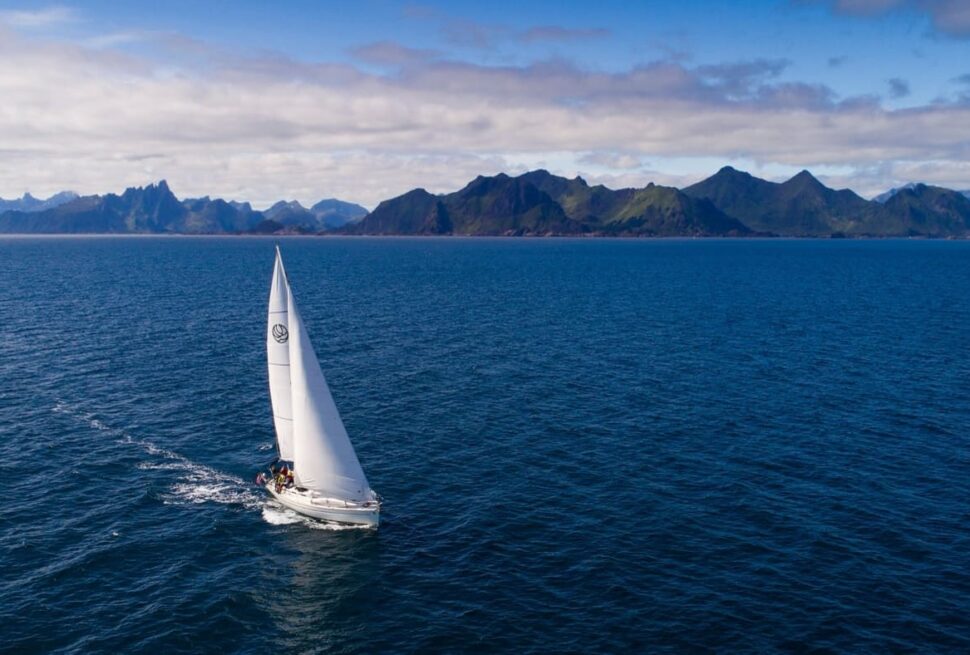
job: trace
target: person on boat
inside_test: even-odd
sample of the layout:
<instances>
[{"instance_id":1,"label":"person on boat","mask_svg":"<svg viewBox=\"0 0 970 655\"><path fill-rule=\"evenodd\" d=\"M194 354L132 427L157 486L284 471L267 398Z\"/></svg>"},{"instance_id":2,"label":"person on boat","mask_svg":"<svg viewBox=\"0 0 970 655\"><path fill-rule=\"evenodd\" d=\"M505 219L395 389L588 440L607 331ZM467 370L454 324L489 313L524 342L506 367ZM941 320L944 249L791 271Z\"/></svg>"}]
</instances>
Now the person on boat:
<instances>
[{"instance_id":1,"label":"person on boat","mask_svg":"<svg viewBox=\"0 0 970 655\"><path fill-rule=\"evenodd\" d=\"M288 487L292 485L294 479L294 475L293 471L284 464L281 468L279 472L281 482L283 487Z\"/></svg>"},{"instance_id":2,"label":"person on boat","mask_svg":"<svg viewBox=\"0 0 970 655\"><path fill-rule=\"evenodd\" d=\"M255 479L255 483L257 486L261 486L265 485L266 481L266 475L262 472L258 472Z\"/></svg>"}]
</instances>

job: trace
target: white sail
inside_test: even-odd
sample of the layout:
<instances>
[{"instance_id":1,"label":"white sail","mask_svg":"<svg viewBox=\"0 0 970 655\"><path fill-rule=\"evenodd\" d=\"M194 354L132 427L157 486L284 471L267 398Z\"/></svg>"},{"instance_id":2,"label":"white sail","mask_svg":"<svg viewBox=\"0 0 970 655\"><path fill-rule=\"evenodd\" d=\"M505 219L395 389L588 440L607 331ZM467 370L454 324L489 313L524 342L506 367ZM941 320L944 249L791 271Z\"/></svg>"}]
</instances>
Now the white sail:
<instances>
[{"instance_id":1,"label":"white sail","mask_svg":"<svg viewBox=\"0 0 970 655\"><path fill-rule=\"evenodd\" d=\"M279 455L281 459L290 461L294 460L293 443L293 421L289 345L288 294L288 283L278 247L277 249L269 302L267 332L267 354L269 386Z\"/></svg>"},{"instance_id":2,"label":"white sail","mask_svg":"<svg viewBox=\"0 0 970 655\"><path fill-rule=\"evenodd\" d=\"M337 499L359 502L373 500L375 496L371 490L338 412L292 296L292 292L287 284L287 304L289 324L289 354L293 417L293 457L295 477L298 485Z\"/></svg>"}]
</instances>

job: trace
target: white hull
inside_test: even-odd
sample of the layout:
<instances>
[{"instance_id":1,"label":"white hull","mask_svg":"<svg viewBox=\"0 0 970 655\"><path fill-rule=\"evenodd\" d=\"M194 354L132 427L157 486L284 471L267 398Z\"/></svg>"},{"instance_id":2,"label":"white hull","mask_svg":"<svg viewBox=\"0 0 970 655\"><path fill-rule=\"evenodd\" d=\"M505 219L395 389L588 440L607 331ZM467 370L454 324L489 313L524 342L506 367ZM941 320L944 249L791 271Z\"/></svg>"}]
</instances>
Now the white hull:
<instances>
[{"instance_id":1,"label":"white hull","mask_svg":"<svg viewBox=\"0 0 970 655\"><path fill-rule=\"evenodd\" d=\"M272 497L285 506L299 513L312 518L341 523L377 527L380 519L380 505L375 502L365 505L361 505L321 496L309 491L298 491L294 488L286 488L280 493L276 492L274 482L270 481L265 487Z\"/></svg>"}]
</instances>

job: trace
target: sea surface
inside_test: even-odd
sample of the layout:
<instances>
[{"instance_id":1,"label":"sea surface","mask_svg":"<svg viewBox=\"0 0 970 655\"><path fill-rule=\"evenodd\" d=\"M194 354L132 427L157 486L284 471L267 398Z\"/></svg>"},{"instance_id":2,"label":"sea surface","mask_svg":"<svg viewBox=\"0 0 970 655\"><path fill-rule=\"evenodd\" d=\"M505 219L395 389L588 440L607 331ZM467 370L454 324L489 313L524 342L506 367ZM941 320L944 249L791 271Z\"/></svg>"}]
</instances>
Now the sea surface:
<instances>
[{"instance_id":1,"label":"sea surface","mask_svg":"<svg viewBox=\"0 0 970 655\"><path fill-rule=\"evenodd\" d=\"M250 481L274 451L263 336L274 240L258 238L4 238L0 239L0 470L0 651L22 653L315 653L970 652L970 242L918 241L286 238L279 241L297 301L364 469L385 503L380 530L352 529L305 520L269 501Z\"/></svg>"}]
</instances>

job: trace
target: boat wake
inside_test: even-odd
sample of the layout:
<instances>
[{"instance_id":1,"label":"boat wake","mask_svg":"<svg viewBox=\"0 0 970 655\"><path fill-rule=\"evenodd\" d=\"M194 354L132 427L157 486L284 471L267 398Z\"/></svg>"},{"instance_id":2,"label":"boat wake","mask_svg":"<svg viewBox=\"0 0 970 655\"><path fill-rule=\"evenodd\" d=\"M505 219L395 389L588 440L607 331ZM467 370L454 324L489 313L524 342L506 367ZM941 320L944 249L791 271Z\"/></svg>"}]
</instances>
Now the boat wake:
<instances>
[{"instance_id":1,"label":"boat wake","mask_svg":"<svg viewBox=\"0 0 970 655\"><path fill-rule=\"evenodd\" d=\"M153 458L136 464L136 468L145 471L171 472L178 478L162 497L162 503L169 505L185 505L209 503L240 506L250 510L261 510L263 521L272 525L302 525L310 529L335 531L361 529L369 529L368 526L337 524L306 517L284 507L275 501L267 498L248 481L193 461L174 451L160 447L148 440L135 437L123 430L109 426L99 419L95 412L86 412L75 406L59 401L51 408L54 413L66 415L95 430L116 436L116 443L137 446ZM274 444L270 444L264 449L274 448Z\"/></svg>"},{"instance_id":2,"label":"boat wake","mask_svg":"<svg viewBox=\"0 0 970 655\"><path fill-rule=\"evenodd\" d=\"M109 426L96 417L95 413L87 412L63 402L57 402L51 410L56 413L68 415L90 428L116 436L116 443L137 446L154 458L135 465L138 469L146 471L172 471L178 478L162 498L163 503L172 505L195 504L210 502L228 505L240 505L248 509L260 509L266 501L247 481L193 461L176 452L160 447L148 440L135 437L123 430Z\"/></svg>"},{"instance_id":3,"label":"boat wake","mask_svg":"<svg viewBox=\"0 0 970 655\"><path fill-rule=\"evenodd\" d=\"M240 478L225 474L209 467L201 465L181 457L175 457L172 461L156 462L141 462L136 467L142 470L174 471L179 476L179 480L171 485L168 493L163 496L163 502L170 505L197 504L209 502L228 505L240 505L248 509L257 509L262 506L265 499L246 482Z\"/></svg>"}]
</instances>

